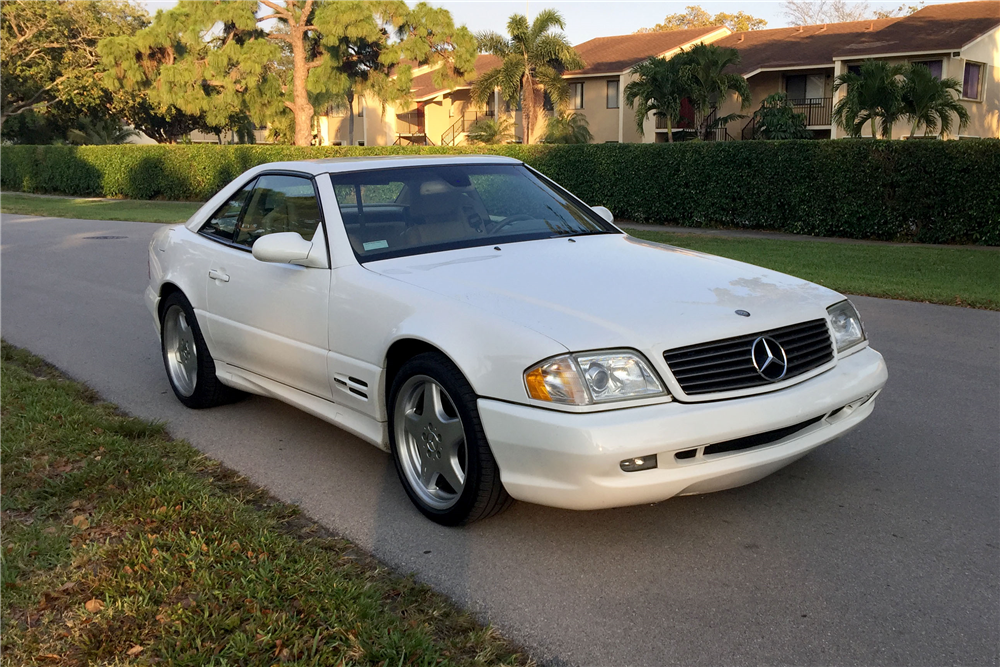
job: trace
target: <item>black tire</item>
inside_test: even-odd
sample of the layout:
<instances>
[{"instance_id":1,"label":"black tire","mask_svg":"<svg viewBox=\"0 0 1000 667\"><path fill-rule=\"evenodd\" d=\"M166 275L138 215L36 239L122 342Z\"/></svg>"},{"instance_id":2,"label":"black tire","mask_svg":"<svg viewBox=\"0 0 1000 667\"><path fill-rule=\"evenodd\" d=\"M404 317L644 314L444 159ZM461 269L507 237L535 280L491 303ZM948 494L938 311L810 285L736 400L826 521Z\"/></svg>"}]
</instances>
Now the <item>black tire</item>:
<instances>
[{"instance_id":1,"label":"black tire","mask_svg":"<svg viewBox=\"0 0 1000 667\"><path fill-rule=\"evenodd\" d=\"M488 444L477 409L477 396L458 368L446 357L440 353L428 352L417 355L404 364L394 379L389 393L388 410L390 447L397 473L406 493L417 508L429 519L444 526L460 526L495 515L509 507L514 502L502 485L499 469ZM453 505L445 508L434 507L426 502L419 491L407 476L404 459L408 455L402 451L397 432L397 402L407 399L401 395L403 388L412 386L412 379L429 378L441 386L460 420L464 434L465 482Z\"/></svg>"},{"instance_id":2,"label":"black tire","mask_svg":"<svg viewBox=\"0 0 1000 667\"><path fill-rule=\"evenodd\" d=\"M184 295L178 291L165 298L160 308L161 352L169 383L179 401L189 408L202 409L229 403L240 397L242 393L221 383L217 377L215 363L209 352L192 307ZM190 329L190 335L193 340L197 371L193 373L193 387L182 386L182 382L175 379L176 372L171 369L170 353L167 348L167 321L177 312L173 309L180 309L187 325Z\"/></svg>"}]
</instances>

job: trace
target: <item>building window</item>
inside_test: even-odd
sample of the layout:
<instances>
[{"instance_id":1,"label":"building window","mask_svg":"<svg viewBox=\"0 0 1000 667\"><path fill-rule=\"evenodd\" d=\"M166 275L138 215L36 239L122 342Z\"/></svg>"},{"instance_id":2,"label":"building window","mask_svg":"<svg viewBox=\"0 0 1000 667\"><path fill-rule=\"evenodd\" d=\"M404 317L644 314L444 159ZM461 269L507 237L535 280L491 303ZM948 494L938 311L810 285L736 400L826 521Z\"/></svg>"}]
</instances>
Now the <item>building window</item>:
<instances>
[{"instance_id":1,"label":"building window","mask_svg":"<svg viewBox=\"0 0 1000 667\"><path fill-rule=\"evenodd\" d=\"M492 117L496 117L496 91L487 98L486 115Z\"/></svg>"},{"instance_id":2,"label":"building window","mask_svg":"<svg viewBox=\"0 0 1000 667\"><path fill-rule=\"evenodd\" d=\"M912 65L922 65L926 66L934 77L939 80L941 79L943 71L943 60L928 60L926 61L914 61Z\"/></svg>"},{"instance_id":3,"label":"building window","mask_svg":"<svg viewBox=\"0 0 1000 667\"><path fill-rule=\"evenodd\" d=\"M550 112L554 111L554 104L549 94L546 90L543 95L543 110ZM571 85L571 93L572 91L572 84Z\"/></svg>"},{"instance_id":4,"label":"building window","mask_svg":"<svg viewBox=\"0 0 1000 667\"><path fill-rule=\"evenodd\" d=\"M964 72L963 91L962 96L967 99L974 100L981 100L982 76L983 64L971 62L966 62Z\"/></svg>"},{"instance_id":5,"label":"building window","mask_svg":"<svg viewBox=\"0 0 1000 667\"><path fill-rule=\"evenodd\" d=\"M584 84L581 82L577 83L569 83L570 101L570 108L575 110L584 108Z\"/></svg>"},{"instance_id":6,"label":"building window","mask_svg":"<svg viewBox=\"0 0 1000 667\"><path fill-rule=\"evenodd\" d=\"M615 109L619 108L619 80L607 80L607 109Z\"/></svg>"},{"instance_id":7,"label":"building window","mask_svg":"<svg viewBox=\"0 0 1000 667\"><path fill-rule=\"evenodd\" d=\"M786 76L786 93L789 100L795 102L803 103L809 100L819 100L824 98L825 88L825 75L790 75Z\"/></svg>"}]
</instances>

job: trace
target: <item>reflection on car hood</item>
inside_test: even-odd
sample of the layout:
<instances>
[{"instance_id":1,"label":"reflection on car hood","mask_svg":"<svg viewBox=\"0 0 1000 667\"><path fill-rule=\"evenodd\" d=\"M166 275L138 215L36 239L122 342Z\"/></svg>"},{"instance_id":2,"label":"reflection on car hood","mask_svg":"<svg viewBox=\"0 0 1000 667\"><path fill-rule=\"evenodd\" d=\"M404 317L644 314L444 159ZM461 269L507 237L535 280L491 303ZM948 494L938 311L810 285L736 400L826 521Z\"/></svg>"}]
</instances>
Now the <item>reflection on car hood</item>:
<instances>
[{"instance_id":1,"label":"reflection on car hood","mask_svg":"<svg viewBox=\"0 0 1000 667\"><path fill-rule=\"evenodd\" d=\"M573 351L617 347L637 348L653 354L666 349L759 331L826 316L825 309L842 297L828 288L759 267L688 250L642 241L629 236L608 234L525 242L441 252L366 263L369 270L461 301L547 335ZM749 311L750 317L738 316L736 310Z\"/></svg>"}]
</instances>

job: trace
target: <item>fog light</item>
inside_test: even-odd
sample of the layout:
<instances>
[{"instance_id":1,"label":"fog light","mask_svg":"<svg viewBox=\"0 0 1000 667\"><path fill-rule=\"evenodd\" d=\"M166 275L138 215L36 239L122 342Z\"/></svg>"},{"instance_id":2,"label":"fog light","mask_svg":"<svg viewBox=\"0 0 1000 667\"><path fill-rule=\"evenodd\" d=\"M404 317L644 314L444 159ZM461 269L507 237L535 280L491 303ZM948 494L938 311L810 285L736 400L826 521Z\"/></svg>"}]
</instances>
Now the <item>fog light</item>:
<instances>
[{"instance_id":1,"label":"fog light","mask_svg":"<svg viewBox=\"0 0 1000 667\"><path fill-rule=\"evenodd\" d=\"M621 469L626 472L632 472L656 468L657 466L657 458L656 454L646 456L633 458L624 460L620 462Z\"/></svg>"}]
</instances>

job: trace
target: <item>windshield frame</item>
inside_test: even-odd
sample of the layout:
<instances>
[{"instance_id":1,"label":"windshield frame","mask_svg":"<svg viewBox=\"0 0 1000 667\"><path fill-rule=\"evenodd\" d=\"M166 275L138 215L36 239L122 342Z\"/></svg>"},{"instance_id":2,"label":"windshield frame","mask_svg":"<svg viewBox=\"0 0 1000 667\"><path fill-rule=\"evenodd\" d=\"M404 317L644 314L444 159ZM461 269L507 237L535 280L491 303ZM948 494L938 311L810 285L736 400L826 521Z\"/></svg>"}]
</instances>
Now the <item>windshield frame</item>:
<instances>
[{"instance_id":1,"label":"windshield frame","mask_svg":"<svg viewBox=\"0 0 1000 667\"><path fill-rule=\"evenodd\" d=\"M392 250L374 255L360 255L351 244L351 250L360 264L404 257L430 254L452 250L479 247L500 246L512 243L607 234L625 234L621 230L595 212L592 208L570 192L525 163L495 162L477 162L464 165L459 160L454 163L429 165L411 165L395 167L374 167L367 169L354 169L346 171L328 172L332 189L336 191L337 177L348 177L357 174L459 166L478 167L498 167L525 168L528 178L537 180L542 187L547 188L564 198L600 229L568 234L558 234L539 232L506 235L501 238L494 237L464 239L442 243L430 244ZM334 201L341 219L341 226L345 224L340 202L335 196Z\"/></svg>"}]
</instances>

